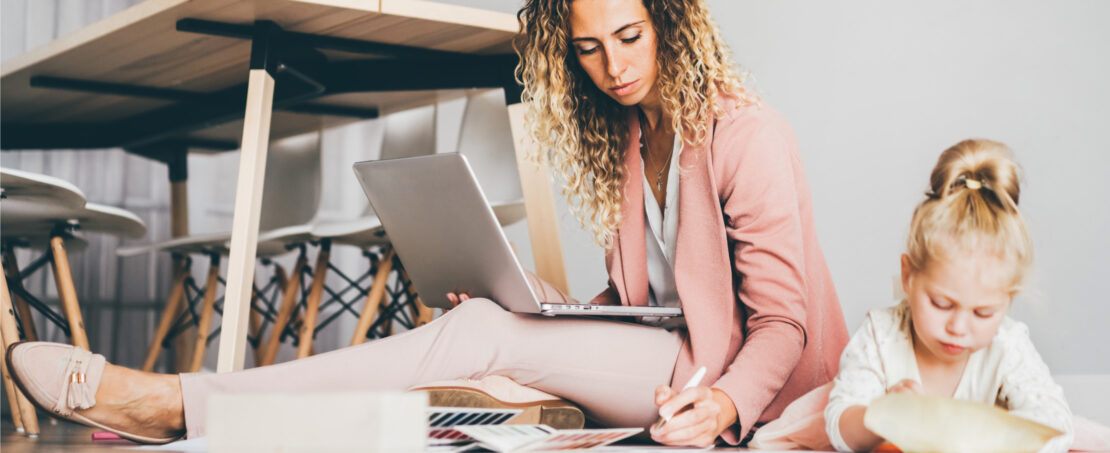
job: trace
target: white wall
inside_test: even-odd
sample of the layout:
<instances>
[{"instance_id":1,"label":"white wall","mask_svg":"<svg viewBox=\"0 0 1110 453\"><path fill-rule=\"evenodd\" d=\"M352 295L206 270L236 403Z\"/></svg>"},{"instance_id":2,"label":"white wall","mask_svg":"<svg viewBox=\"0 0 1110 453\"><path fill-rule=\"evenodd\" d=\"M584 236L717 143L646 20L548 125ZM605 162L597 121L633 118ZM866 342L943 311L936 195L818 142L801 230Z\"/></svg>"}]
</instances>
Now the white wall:
<instances>
[{"instance_id":1,"label":"white wall","mask_svg":"<svg viewBox=\"0 0 1110 453\"><path fill-rule=\"evenodd\" d=\"M1110 373L1110 340L1100 326L1110 320L1110 263L1110 185L1104 174L1110 163L1110 87L1105 83L1110 69L1110 32L1104 22L1110 15L1110 3L1095 1L1032 2L999 0L971 2L947 1L925 2L850 1L830 2L767 1L711 2L712 9L738 59L755 74L760 93L789 119L796 131L813 190L820 236L851 329L858 325L867 309L891 303L891 285L912 210L926 188L928 175L940 151L966 137L987 137L1008 143L1027 172L1021 204L1035 241L1035 270L1024 294L1015 303L1012 316L1029 324L1035 344L1055 373Z\"/></svg>"},{"instance_id":2,"label":"white wall","mask_svg":"<svg viewBox=\"0 0 1110 453\"><path fill-rule=\"evenodd\" d=\"M1110 337L1101 330L1110 320L1110 182L1105 176L1110 163L1110 49L1110 3L1096 0L1069 0L1053 2L986 0L974 2L947 0L924 2L866 0L807 2L794 0L709 0L710 8L737 60L755 75L755 86L766 101L789 119L797 134L812 187L820 237L851 330L857 328L866 310L892 303L892 284L912 210L927 187L927 176L941 150L967 137L988 137L1011 145L1027 174L1022 203L1036 246L1035 270L1026 291L1015 303L1012 315L1030 326L1035 344L1055 374L1110 374ZM601 253L564 213L563 232L571 290L575 297L588 297L602 288L605 280ZM513 0L484 0L475 5L513 13L522 2Z\"/></svg>"}]
</instances>

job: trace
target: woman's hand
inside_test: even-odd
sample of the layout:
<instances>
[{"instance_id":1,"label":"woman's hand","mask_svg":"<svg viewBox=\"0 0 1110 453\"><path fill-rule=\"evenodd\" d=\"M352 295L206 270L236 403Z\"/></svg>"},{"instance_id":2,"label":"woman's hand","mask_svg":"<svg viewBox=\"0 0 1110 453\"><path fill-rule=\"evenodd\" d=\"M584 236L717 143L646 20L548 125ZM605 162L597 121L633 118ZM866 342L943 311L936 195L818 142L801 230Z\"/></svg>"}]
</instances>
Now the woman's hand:
<instances>
[{"instance_id":1,"label":"woman's hand","mask_svg":"<svg viewBox=\"0 0 1110 453\"><path fill-rule=\"evenodd\" d=\"M464 302L470 298L467 293L456 293L450 292L445 295L452 308L457 307L460 303Z\"/></svg>"},{"instance_id":2,"label":"woman's hand","mask_svg":"<svg viewBox=\"0 0 1110 453\"><path fill-rule=\"evenodd\" d=\"M660 443L669 445L708 446L715 444L717 437L737 421L736 409L730 398L723 391L703 386L694 387L676 394L669 386L658 386L655 393L655 402L659 407L660 416L670 415L671 419L662 426L653 425L650 430L651 438Z\"/></svg>"},{"instance_id":3,"label":"woman's hand","mask_svg":"<svg viewBox=\"0 0 1110 453\"><path fill-rule=\"evenodd\" d=\"M887 389L887 394L901 393L912 394L924 394L920 384L916 381L911 379L904 379Z\"/></svg>"}]
</instances>

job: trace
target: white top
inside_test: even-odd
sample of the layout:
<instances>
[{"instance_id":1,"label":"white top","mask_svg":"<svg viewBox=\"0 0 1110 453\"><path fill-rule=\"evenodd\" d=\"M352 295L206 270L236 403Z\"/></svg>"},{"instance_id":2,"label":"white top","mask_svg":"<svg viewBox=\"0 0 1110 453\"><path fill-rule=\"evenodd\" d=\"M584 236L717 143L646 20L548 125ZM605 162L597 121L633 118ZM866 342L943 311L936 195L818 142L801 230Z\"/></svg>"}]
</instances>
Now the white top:
<instances>
[{"instance_id":1,"label":"white top","mask_svg":"<svg viewBox=\"0 0 1110 453\"><path fill-rule=\"evenodd\" d=\"M681 140L676 134L669 166L664 208L662 213L653 195L652 186L656 181L651 181L645 170L643 158L641 161L641 168L644 175L644 192L646 237L646 251L649 286L649 306L681 307L674 276L675 239L677 234L679 181L679 155L681 148ZM684 318L671 318L643 317L641 323L669 328L684 326ZM641 148L642 146L643 134L641 129Z\"/></svg>"},{"instance_id":2,"label":"white top","mask_svg":"<svg viewBox=\"0 0 1110 453\"><path fill-rule=\"evenodd\" d=\"M1072 416L1061 387L1053 381L1049 370L1033 346L1026 325L1006 316L991 344L971 354L953 398L998 405L1015 415L1059 429L1067 433L1048 442L1041 452L1063 452L1068 450L1073 438ZM835 380L825 412L827 433L832 444L838 451L851 451L840 434L839 417L850 406L869 405L871 401L885 394L886 389L907 378L921 382L911 338L910 310L905 302L895 306L870 311L864 323L851 338L840 359L840 370Z\"/></svg>"}]
</instances>

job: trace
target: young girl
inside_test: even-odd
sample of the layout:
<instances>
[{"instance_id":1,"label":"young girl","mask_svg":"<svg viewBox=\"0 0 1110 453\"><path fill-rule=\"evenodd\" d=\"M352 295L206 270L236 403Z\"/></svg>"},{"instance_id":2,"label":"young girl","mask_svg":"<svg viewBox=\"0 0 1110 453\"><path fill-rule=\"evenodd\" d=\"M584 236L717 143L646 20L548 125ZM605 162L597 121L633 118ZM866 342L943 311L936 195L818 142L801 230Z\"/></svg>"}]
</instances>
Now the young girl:
<instances>
[{"instance_id":1,"label":"young girl","mask_svg":"<svg viewBox=\"0 0 1110 453\"><path fill-rule=\"evenodd\" d=\"M832 446L841 451L870 451L885 441L864 427L863 415L870 402L886 393L912 393L949 397L998 405L1017 415L1067 432L1049 442L1042 451L1066 451L1072 440L1072 417L1061 388L1053 382L1049 370L1031 343L1027 326L1006 316L1015 293L1019 290L1032 260L1031 242L1018 207L1019 193L1018 168L1004 144L986 140L965 140L943 152L931 174L931 189L913 214L906 252L901 258L901 279L906 298L896 306L872 311L846 347L824 413L826 431Z\"/></svg>"}]
</instances>

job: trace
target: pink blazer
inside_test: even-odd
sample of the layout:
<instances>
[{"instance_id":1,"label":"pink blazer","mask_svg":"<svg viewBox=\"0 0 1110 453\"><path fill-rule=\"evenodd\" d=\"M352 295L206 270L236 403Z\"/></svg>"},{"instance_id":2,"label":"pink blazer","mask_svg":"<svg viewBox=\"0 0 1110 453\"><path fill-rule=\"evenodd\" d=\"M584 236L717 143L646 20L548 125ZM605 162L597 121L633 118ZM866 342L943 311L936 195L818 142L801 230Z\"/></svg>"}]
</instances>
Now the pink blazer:
<instances>
[{"instance_id":1,"label":"pink blazer","mask_svg":"<svg viewBox=\"0 0 1110 453\"><path fill-rule=\"evenodd\" d=\"M735 445L747 435L754 424L774 420L792 400L831 380L837 373L840 355L849 338L837 296L819 244L812 212L812 200L791 127L767 104L737 107L734 101L722 101L726 114L711 123L710 140L700 146L688 147L682 152L675 262L675 278L689 333L675 365L672 386L682 386L700 365L708 367L703 383L728 393L738 411L739 425L721 435L724 440ZM629 110L630 141L625 153L625 194L618 237L606 258L610 286L594 301L646 306L649 289L646 262L643 188L637 114Z\"/></svg>"}]
</instances>

